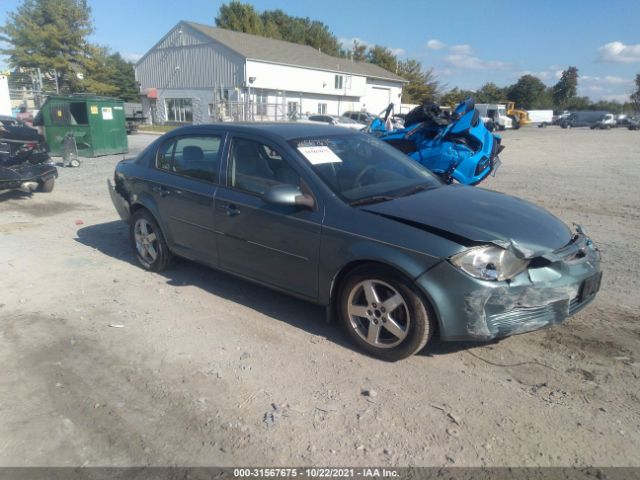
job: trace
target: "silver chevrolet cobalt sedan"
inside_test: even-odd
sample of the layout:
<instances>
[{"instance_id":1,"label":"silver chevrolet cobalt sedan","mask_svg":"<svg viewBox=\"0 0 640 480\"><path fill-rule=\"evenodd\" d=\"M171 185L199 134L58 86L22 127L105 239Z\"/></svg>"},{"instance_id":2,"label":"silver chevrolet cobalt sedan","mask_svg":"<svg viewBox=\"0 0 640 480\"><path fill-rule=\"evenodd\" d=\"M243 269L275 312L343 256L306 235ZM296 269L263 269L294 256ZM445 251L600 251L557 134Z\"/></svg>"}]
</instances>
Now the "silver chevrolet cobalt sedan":
<instances>
[{"instance_id":1,"label":"silver chevrolet cobalt sedan","mask_svg":"<svg viewBox=\"0 0 640 480\"><path fill-rule=\"evenodd\" d=\"M131 246L141 267L156 272L168 267L174 255L183 257L325 306L330 318L337 318L360 349L385 360L399 360L420 351L435 334L443 340L488 340L559 324L593 300L601 282L599 251L579 227L573 231L546 210L514 197L474 187L446 185L421 165L372 136L331 126L304 124L222 124L182 127L159 138L136 158L119 162L109 187L116 210L130 225Z\"/></svg>"}]
</instances>

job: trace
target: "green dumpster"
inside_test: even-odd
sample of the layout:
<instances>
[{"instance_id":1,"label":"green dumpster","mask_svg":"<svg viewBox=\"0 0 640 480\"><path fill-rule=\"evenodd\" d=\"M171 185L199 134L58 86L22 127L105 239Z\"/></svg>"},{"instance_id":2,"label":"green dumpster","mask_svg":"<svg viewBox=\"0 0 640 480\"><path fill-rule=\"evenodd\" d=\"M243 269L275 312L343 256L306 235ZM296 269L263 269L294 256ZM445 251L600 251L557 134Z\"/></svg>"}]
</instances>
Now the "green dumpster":
<instances>
[{"instance_id":1,"label":"green dumpster","mask_svg":"<svg viewBox=\"0 0 640 480\"><path fill-rule=\"evenodd\" d=\"M128 153L128 147L124 106L124 102L120 100L106 97L83 95L72 95L68 96L51 96L46 100L34 121L34 125L44 126L44 134L52 156L62 156L65 135L72 133L76 142L78 155L84 157L94 157L113 154Z\"/></svg>"}]
</instances>

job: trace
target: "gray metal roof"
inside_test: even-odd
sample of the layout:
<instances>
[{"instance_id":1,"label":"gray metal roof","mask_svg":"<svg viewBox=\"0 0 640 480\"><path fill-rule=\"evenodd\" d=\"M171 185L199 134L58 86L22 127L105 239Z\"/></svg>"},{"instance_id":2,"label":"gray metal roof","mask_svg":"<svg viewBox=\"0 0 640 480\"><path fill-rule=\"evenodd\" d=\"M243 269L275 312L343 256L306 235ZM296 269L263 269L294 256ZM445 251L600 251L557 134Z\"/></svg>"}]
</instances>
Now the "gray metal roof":
<instances>
[{"instance_id":1,"label":"gray metal roof","mask_svg":"<svg viewBox=\"0 0 640 480\"><path fill-rule=\"evenodd\" d=\"M235 31L219 28L193 22L183 21L185 24L227 47L248 59L260 60L275 63L319 69L383 79L407 83L405 79L374 64L352 61L346 58L334 57L320 52L312 47Z\"/></svg>"}]
</instances>

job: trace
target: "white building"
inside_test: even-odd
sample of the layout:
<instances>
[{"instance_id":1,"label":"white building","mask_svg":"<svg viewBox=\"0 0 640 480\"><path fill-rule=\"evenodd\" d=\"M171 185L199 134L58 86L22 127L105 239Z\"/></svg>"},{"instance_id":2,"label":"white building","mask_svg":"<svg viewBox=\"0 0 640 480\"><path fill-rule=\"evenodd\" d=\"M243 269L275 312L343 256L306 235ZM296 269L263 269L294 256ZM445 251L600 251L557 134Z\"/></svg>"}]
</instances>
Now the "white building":
<instances>
[{"instance_id":1,"label":"white building","mask_svg":"<svg viewBox=\"0 0 640 480\"><path fill-rule=\"evenodd\" d=\"M375 65L326 55L311 47L203 25L182 20L139 60L135 67L136 77L143 94L144 115L154 123L207 123L219 120L285 120L309 113L341 114L350 110L362 110L377 114L391 102L400 105L404 79Z\"/></svg>"}]
</instances>

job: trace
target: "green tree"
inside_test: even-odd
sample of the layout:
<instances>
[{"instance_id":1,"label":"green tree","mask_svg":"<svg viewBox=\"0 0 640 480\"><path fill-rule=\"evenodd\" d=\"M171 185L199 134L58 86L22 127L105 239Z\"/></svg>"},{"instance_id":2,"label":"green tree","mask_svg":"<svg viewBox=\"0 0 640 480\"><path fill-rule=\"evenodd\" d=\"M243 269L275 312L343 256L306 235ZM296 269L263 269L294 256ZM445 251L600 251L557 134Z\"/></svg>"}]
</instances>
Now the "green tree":
<instances>
[{"instance_id":1,"label":"green tree","mask_svg":"<svg viewBox=\"0 0 640 480\"><path fill-rule=\"evenodd\" d=\"M516 107L523 109L529 109L540 108L545 106L547 88L543 82L535 76L526 74L520 77L517 82L508 88L507 94L507 98L515 103Z\"/></svg>"},{"instance_id":2,"label":"green tree","mask_svg":"<svg viewBox=\"0 0 640 480\"><path fill-rule=\"evenodd\" d=\"M368 62L379 66L391 72L396 72L399 66L399 62L395 55L387 48L376 44L374 47L369 48L366 58Z\"/></svg>"},{"instance_id":3,"label":"green tree","mask_svg":"<svg viewBox=\"0 0 640 480\"><path fill-rule=\"evenodd\" d=\"M350 54L353 60L361 62L366 61L367 46L358 42L358 41L354 39L352 48Z\"/></svg>"},{"instance_id":4,"label":"green tree","mask_svg":"<svg viewBox=\"0 0 640 480\"><path fill-rule=\"evenodd\" d=\"M497 103L503 101L506 97L506 88L498 87L494 82L490 82L483 85L479 90L475 92L474 98L477 103Z\"/></svg>"},{"instance_id":5,"label":"green tree","mask_svg":"<svg viewBox=\"0 0 640 480\"><path fill-rule=\"evenodd\" d=\"M475 98L476 92L469 90L462 90L456 87L443 94L440 100L440 104L443 106L447 106L454 107L461 102L469 98Z\"/></svg>"},{"instance_id":6,"label":"green tree","mask_svg":"<svg viewBox=\"0 0 640 480\"><path fill-rule=\"evenodd\" d=\"M82 71L89 52L87 37L93 31L90 8L85 0L24 0L15 12L8 13L5 25L0 28L0 39L8 44L7 48L0 49L0 53L8 55L8 63L13 68L38 68L57 72L61 89L65 91L74 91L78 83L77 72Z\"/></svg>"},{"instance_id":7,"label":"green tree","mask_svg":"<svg viewBox=\"0 0 640 480\"><path fill-rule=\"evenodd\" d=\"M639 112L640 112L640 74L637 74L635 78L635 90L630 96L631 102L634 106L634 109Z\"/></svg>"},{"instance_id":8,"label":"green tree","mask_svg":"<svg viewBox=\"0 0 640 480\"><path fill-rule=\"evenodd\" d=\"M336 56L340 54L340 45L336 36L331 33L329 29L324 23L307 18L290 16L280 9L265 11L259 14L252 5L235 0L221 6L215 20L216 26L223 28L291 42L310 46L330 55Z\"/></svg>"},{"instance_id":9,"label":"green tree","mask_svg":"<svg viewBox=\"0 0 640 480\"><path fill-rule=\"evenodd\" d=\"M570 110L589 110L592 104L588 96L574 96L566 102L562 108Z\"/></svg>"},{"instance_id":10,"label":"green tree","mask_svg":"<svg viewBox=\"0 0 640 480\"><path fill-rule=\"evenodd\" d=\"M552 93L553 101L556 107L560 110L564 109L577 94L578 76L578 68L571 66L564 70L559 81L553 86Z\"/></svg>"},{"instance_id":11,"label":"green tree","mask_svg":"<svg viewBox=\"0 0 640 480\"><path fill-rule=\"evenodd\" d=\"M398 74L409 82L403 88L403 92L402 99L403 103L418 103L418 104L435 101L440 89L440 84L436 78L433 69L423 71L421 63L415 60L409 59L398 63Z\"/></svg>"},{"instance_id":12,"label":"green tree","mask_svg":"<svg viewBox=\"0 0 640 480\"><path fill-rule=\"evenodd\" d=\"M230 3L222 5L219 10L218 15L215 19L215 23L218 27L236 31L259 35L263 35L263 20L251 4L246 4L236 0L232 0Z\"/></svg>"}]
</instances>

